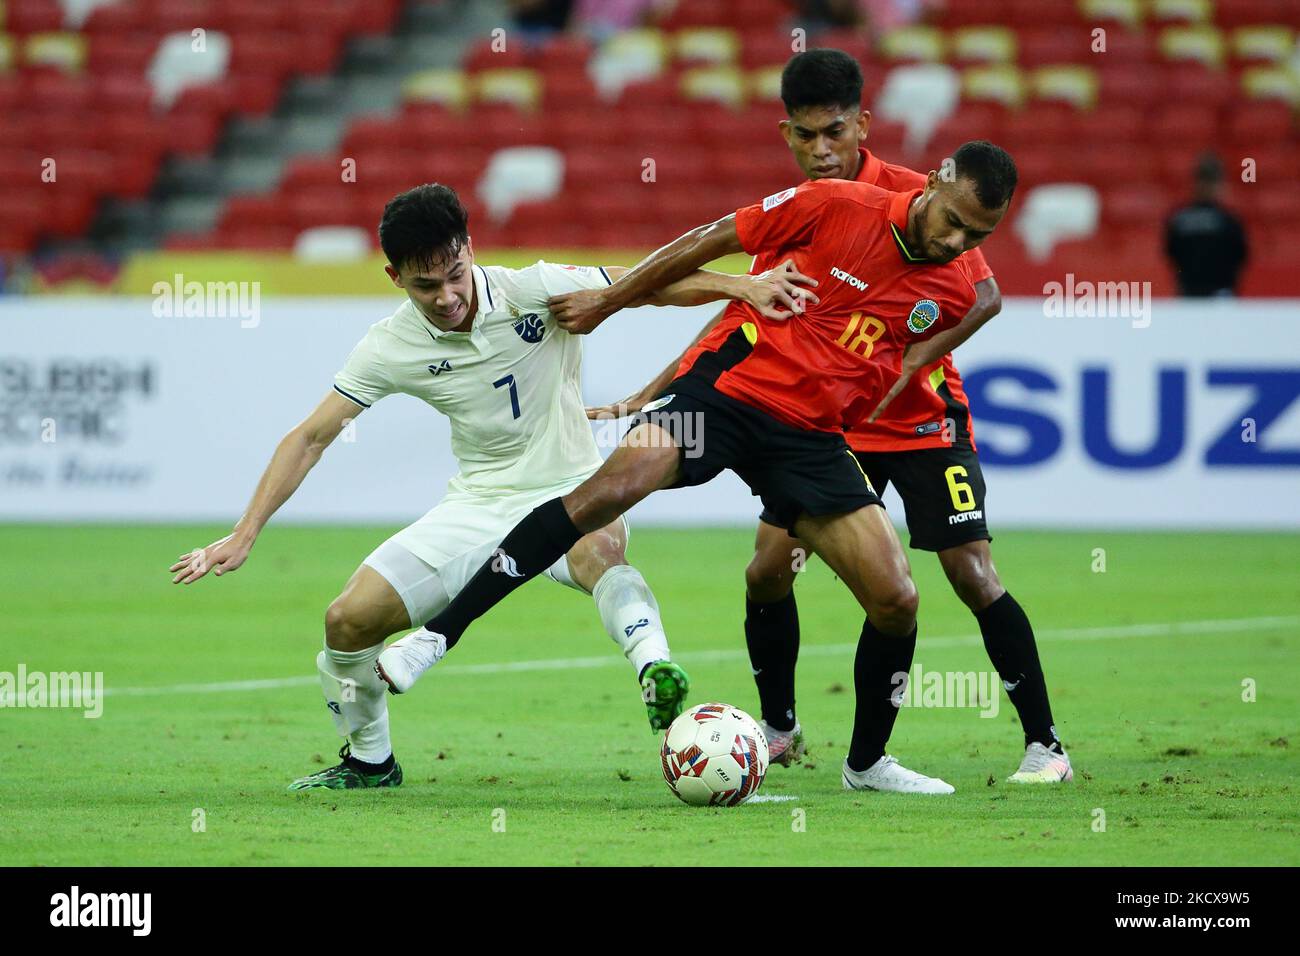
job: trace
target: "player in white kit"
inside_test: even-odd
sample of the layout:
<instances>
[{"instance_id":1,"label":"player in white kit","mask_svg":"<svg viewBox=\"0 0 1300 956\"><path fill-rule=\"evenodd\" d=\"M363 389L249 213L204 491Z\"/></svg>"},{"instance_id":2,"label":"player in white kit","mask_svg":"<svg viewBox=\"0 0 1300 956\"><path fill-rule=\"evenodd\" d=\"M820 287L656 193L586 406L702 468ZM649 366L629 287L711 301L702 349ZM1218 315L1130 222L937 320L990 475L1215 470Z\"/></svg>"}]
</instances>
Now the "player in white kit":
<instances>
[{"instance_id":1,"label":"player in white kit","mask_svg":"<svg viewBox=\"0 0 1300 956\"><path fill-rule=\"evenodd\" d=\"M331 441L365 409L391 393L413 394L450 418L452 451L461 466L446 495L429 513L383 542L364 561L326 612L324 649L316 658L326 702L344 743L340 764L294 781L289 789L397 786L403 774L392 753L385 690L400 694L448 651L444 640L419 626L445 608L512 527L535 507L576 487L601 465L580 392L581 341L558 326L547 307L551 296L611 284L626 268L561 266L542 262L521 270L474 264L466 213L452 189L430 183L390 200L379 229L388 275L409 297L390 317L375 324L353 350L319 406L283 439L232 534L200 550L183 555L172 567L174 583L193 583L211 570L218 576L241 567L263 526L296 489ZM690 681L671 658L654 596L639 572L625 561L627 527L623 519L584 537L547 572L553 580L593 595L603 624L637 672L653 730L664 729L681 710ZM789 265L757 277L698 272L657 293L650 305L692 305L723 298L741 298L777 317L802 307L801 277ZM384 638L409 626L419 629L384 649Z\"/></svg>"}]
</instances>

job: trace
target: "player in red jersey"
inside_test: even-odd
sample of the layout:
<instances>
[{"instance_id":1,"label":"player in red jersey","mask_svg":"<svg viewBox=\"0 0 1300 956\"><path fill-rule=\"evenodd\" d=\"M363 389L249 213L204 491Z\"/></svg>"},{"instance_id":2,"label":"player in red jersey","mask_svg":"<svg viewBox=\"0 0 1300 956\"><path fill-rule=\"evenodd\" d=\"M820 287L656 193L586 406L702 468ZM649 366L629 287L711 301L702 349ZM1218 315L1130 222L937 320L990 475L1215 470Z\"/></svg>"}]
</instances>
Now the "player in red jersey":
<instances>
[{"instance_id":1,"label":"player in red jersey","mask_svg":"<svg viewBox=\"0 0 1300 956\"><path fill-rule=\"evenodd\" d=\"M917 596L901 546L878 498L843 437L846 426L869 414L897 375L903 349L963 317L976 299L971 273L960 253L976 245L997 226L1008 208L1015 183L1015 165L1004 151L983 142L958 150L953 182L931 175L924 189L895 194L867 184L828 179L792 188L686 234L654 253L600 294L558 296L550 302L555 317L572 332L586 332L645 294L723 255L744 251L792 261L796 271L817 281L816 301L795 304L789 317L772 319L745 305L729 308L716 328L688 354L666 393L640 410L619 447L598 471L569 494L542 504L513 529L446 610L425 625L431 639L452 647L472 622L571 547L586 527L603 527L656 490L705 483L727 468L741 477L781 525L791 528L842 578L866 612L853 669L857 703L851 745L841 773L845 788L951 794L949 784L904 768L884 751L897 714L897 674L909 672L915 648Z\"/></svg>"},{"instance_id":2,"label":"player in red jersey","mask_svg":"<svg viewBox=\"0 0 1300 956\"><path fill-rule=\"evenodd\" d=\"M976 618L988 652L1020 717L1026 748L1015 782L1056 782L1072 778L1069 760L1057 737L1032 628L1024 610L1002 584L993 565L985 507L985 484L976 450L969 407L951 352L1001 310L999 288L979 248L965 253L979 298L959 324L906 351L901 374L873 414L856 422L845 437L875 488L881 494L892 480L904 504L912 548L935 552L954 591ZM862 75L855 59L840 50L821 49L795 55L782 73L782 95L789 119L780 128L800 169L810 180L847 179L901 192L923 186L927 176L912 169L884 162L864 147L871 115L861 108ZM757 529L754 556L746 570L746 639L773 761L788 765L802 757L803 733L795 712L795 671L799 642L799 623L793 585L807 548L764 510ZM626 415L653 399L678 373L679 359L640 391L617 404L587 410L590 418ZM771 265L760 254L751 271L761 272ZM701 333L701 339L724 317L722 312Z\"/></svg>"}]
</instances>

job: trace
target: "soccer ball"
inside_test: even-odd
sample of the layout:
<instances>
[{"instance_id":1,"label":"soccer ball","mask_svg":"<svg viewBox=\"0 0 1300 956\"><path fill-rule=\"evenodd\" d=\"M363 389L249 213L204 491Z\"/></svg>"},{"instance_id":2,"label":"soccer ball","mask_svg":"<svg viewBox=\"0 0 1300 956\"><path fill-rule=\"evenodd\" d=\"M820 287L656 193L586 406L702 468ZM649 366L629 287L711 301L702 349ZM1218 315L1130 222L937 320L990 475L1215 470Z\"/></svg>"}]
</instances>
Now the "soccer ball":
<instances>
[{"instance_id":1,"label":"soccer ball","mask_svg":"<svg viewBox=\"0 0 1300 956\"><path fill-rule=\"evenodd\" d=\"M670 789L687 804L698 806L736 806L744 802L759 789L769 764L768 742L758 724L743 711L722 703L705 703L687 710L674 721L666 733L661 751L662 770Z\"/></svg>"}]
</instances>

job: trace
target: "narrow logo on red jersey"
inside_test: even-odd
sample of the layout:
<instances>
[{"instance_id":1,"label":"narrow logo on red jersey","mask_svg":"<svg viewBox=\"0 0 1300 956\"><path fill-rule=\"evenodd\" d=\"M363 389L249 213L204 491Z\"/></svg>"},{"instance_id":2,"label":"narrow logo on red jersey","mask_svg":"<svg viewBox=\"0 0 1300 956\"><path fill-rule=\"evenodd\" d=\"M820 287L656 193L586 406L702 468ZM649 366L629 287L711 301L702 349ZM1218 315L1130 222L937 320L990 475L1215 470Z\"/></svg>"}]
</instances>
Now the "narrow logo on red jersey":
<instances>
[{"instance_id":1,"label":"narrow logo on red jersey","mask_svg":"<svg viewBox=\"0 0 1300 956\"><path fill-rule=\"evenodd\" d=\"M796 191L795 186L769 196L763 200L762 207L764 212L769 211L792 197Z\"/></svg>"}]
</instances>

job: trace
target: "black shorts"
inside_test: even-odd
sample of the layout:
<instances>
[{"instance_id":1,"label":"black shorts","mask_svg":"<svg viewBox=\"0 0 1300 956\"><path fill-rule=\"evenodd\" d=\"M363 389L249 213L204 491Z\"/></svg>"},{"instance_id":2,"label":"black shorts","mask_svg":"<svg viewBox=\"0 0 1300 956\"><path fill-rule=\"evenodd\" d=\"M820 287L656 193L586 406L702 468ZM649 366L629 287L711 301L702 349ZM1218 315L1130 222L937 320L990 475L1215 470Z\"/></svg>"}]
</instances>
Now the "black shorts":
<instances>
[{"instance_id":1,"label":"black shorts","mask_svg":"<svg viewBox=\"0 0 1300 956\"><path fill-rule=\"evenodd\" d=\"M977 453L969 444L896 452L853 452L877 493L883 494L889 483L893 483L904 504L911 548L937 552L978 540L991 540L985 516L985 484ZM779 527L789 527L778 516L764 511L761 520Z\"/></svg>"},{"instance_id":2,"label":"black shorts","mask_svg":"<svg viewBox=\"0 0 1300 956\"><path fill-rule=\"evenodd\" d=\"M761 410L723 394L701 375L689 373L675 380L653 401L632 417L628 432L647 421L667 430L680 449L681 475L672 488L705 484L727 468L736 473L761 500L765 511L781 526L789 529L801 514L820 515L849 512L881 502L842 435L798 429L776 419Z\"/></svg>"}]
</instances>

